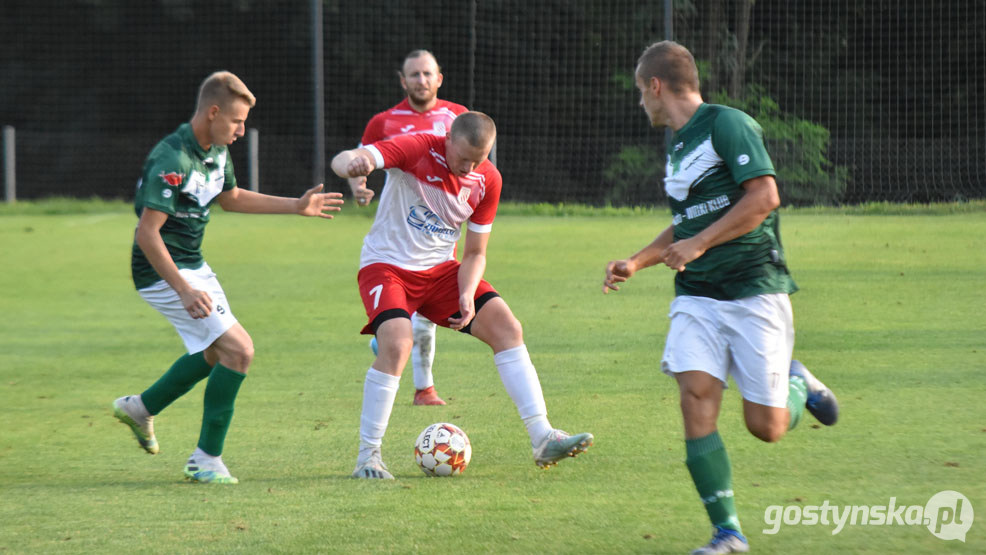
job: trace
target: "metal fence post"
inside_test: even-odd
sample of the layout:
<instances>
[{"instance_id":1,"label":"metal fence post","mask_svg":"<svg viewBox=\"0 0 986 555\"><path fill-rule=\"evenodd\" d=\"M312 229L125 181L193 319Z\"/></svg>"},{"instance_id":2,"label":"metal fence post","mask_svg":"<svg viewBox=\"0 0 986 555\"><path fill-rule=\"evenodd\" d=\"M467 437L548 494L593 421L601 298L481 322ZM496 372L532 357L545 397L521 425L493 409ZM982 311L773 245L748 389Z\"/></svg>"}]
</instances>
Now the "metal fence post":
<instances>
[{"instance_id":1,"label":"metal fence post","mask_svg":"<svg viewBox=\"0 0 986 555\"><path fill-rule=\"evenodd\" d=\"M8 125L3 127L3 148L5 195L5 202L13 204L16 200L16 172L15 168L16 164L15 155L15 127Z\"/></svg>"},{"instance_id":2,"label":"metal fence post","mask_svg":"<svg viewBox=\"0 0 986 555\"><path fill-rule=\"evenodd\" d=\"M248 154L248 173L249 189L254 192L259 192L259 131L255 128L250 128L247 132Z\"/></svg>"},{"instance_id":3,"label":"metal fence post","mask_svg":"<svg viewBox=\"0 0 986 555\"><path fill-rule=\"evenodd\" d=\"M311 6L312 28L312 68L313 90L314 149L313 158L313 186L324 183L326 171L325 155L325 122L324 89L323 42L323 0L312 0Z\"/></svg>"}]
</instances>

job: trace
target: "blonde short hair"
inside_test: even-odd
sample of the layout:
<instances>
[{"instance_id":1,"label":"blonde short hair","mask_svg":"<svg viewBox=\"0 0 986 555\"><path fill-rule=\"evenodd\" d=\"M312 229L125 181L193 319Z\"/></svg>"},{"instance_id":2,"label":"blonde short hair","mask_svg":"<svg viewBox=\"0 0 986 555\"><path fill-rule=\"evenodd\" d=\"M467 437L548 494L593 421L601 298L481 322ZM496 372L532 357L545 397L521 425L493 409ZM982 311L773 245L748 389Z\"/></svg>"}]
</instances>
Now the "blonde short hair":
<instances>
[{"instance_id":1,"label":"blonde short hair","mask_svg":"<svg viewBox=\"0 0 986 555\"><path fill-rule=\"evenodd\" d=\"M226 71L217 71L206 78L202 83L199 89L196 111L204 110L213 105L217 105L221 108L227 107L233 99L240 98L247 102L251 108L255 105L256 99L243 82L233 73Z\"/></svg>"}]
</instances>

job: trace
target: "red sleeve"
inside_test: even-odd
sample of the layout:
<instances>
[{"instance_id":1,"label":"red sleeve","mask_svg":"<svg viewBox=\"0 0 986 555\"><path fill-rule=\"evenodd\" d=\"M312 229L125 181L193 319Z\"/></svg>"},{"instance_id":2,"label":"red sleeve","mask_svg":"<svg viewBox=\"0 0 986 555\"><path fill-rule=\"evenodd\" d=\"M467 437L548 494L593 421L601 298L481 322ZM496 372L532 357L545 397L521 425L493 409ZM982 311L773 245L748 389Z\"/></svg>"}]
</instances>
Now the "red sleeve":
<instances>
[{"instance_id":1,"label":"red sleeve","mask_svg":"<svg viewBox=\"0 0 986 555\"><path fill-rule=\"evenodd\" d=\"M469 219L469 221L478 225L490 225L495 218L498 206L502 185L502 179L499 170L487 160L477 169L485 176L485 193Z\"/></svg>"},{"instance_id":2,"label":"red sleeve","mask_svg":"<svg viewBox=\"0 0 986 555\"><path fill-rule=\"evenodd\" d=\"M384 139L383 133L385 120L385 113L378 113L368 122L361 140L362 145L368 145Z\"/></svg>"},{"instance_id":3,"label":"red sleeve","mask_svg":"<svg viewBox=\"0 0 986 555\"><path fill-rule=\"evenodd\" d=\"M419 159L427 155L434 143L444 141L445 138L426 133L418 133L407 135L401 135L372 144L379 151L384 161L384 168L398 168L410 172Z\"/></svg>"}]
</instances>

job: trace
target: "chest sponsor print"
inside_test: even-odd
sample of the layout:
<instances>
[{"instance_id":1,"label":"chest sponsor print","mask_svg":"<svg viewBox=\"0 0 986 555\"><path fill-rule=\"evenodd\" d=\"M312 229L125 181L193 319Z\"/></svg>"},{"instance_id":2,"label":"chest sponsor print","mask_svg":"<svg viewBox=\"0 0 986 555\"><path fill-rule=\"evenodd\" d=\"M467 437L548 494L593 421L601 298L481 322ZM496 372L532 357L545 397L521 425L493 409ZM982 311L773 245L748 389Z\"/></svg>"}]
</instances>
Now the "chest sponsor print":
<instances>
[{"instance_id":1,"label":"chest sponsor print","mask_svg":"<svg viewBox=\"0 0 986 555\"><path fill-rule=\"evenodd\" d=\"M437 214L423 205L416 205L410 207L406 222L413 228L416 229L429 236L446 237L454 237L456 230L447 226Z\"/></svg>"},{"instance_id":2,"label":"chest sponsor print","mask_svg":"<svg viewBox=\"0 0 986 555\"><path fill-rule=\"evenodd\" d=\"M205 207L217 196L222 193L225 179L224 171L226 158L226 153L219 156L215 168L210 170L207 174L194 170L191 172L185 185L182 189L182 193L194 199L201 207Z\"/></svg>"}]
</instances>

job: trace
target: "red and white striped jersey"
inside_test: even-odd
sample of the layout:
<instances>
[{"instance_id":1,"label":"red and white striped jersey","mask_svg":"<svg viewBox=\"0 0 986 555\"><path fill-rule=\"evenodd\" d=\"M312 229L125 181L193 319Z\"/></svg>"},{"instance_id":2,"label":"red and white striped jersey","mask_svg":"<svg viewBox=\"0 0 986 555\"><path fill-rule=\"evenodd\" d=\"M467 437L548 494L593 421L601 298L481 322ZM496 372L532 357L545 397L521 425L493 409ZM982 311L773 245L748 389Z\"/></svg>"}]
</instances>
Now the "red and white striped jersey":
<instances>
[{"instance_id":1,"label":"red and white striped jersey","mask_svg":"<svg viewBox=\"0 0 986 555\"><path fill-rule=\"evenodd\" d=\"M426 132L444 136L451 127L452 122L456 116L468 111L465 106L439 99L433 108L424 112L418 112L412 108L406 97L402 102L385 111L378 113L368 122L363 135L360 146L371 144L386 139L405 134Z\"/></svg>"},{"instance_id":2,"label":"red and white striped jersey","mask_svg":"<svg viewBox=\"0 0 986 555\"><path fill-rule=\"evenodd\" d=\"M455 243L460 239L462 224L467 222L469 231L489 234L496 214L502 183L501 175L489 160L485 160L472 172L461 178L450 173L445 159L446 137L428 133L415 133L374 143L364 147L374 156L376 168L386 168L388 176L385 193L381 197L375 220L364 241L360 263L361 268L374 263L389 263L411 271L422 271L455 258Z\"/></svg>"}]
</instances>

